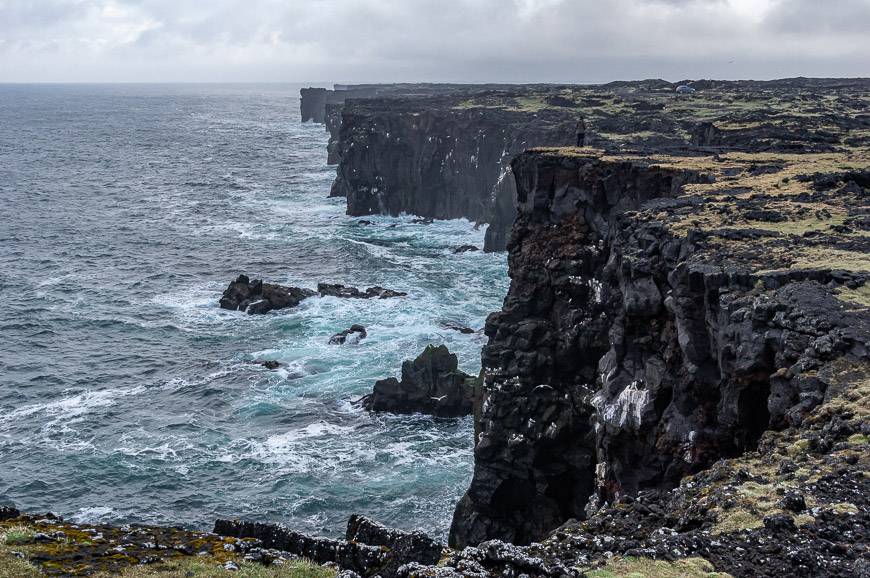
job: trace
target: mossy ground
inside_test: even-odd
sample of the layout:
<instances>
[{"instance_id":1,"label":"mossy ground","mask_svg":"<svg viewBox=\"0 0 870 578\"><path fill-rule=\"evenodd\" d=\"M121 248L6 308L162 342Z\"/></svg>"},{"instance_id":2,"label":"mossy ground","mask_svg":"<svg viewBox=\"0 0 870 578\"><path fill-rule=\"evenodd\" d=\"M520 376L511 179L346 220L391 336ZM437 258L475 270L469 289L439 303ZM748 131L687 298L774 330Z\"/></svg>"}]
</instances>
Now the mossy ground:
<instances>
[{"instance_id":1,"label":"mossy ground","mask_svg":"<svg viewBox=\"0 0 870 578\"><path fill-rule=\"evenodd\" d=\"M301 560L285 559L267 565L245 561L241 553L243 540L174 528L156 527L119 527L103 525L78 525L56 519L22 516L16 519L0 521L0 578L26 578L32 576L95 576L102 578L117 576L132 578L206 578L228 576L243 578L327 578L335 576L336 571ZM239 570L228 571L223 567L228 562L235 564Z\"/></svg>"},{"instance_id":2,"label":"mossy ground","mask_svg":"<svg viewBox=\"0 0 870 578\"><path fill-rule=\"evenodd\" d=\"M610 561L603 566L585 573L587 578L730 578L729 574L715 572L712 564L702 558L688 558L671 562L632 557L618 557Z\"/></svg>"}]
</instances>

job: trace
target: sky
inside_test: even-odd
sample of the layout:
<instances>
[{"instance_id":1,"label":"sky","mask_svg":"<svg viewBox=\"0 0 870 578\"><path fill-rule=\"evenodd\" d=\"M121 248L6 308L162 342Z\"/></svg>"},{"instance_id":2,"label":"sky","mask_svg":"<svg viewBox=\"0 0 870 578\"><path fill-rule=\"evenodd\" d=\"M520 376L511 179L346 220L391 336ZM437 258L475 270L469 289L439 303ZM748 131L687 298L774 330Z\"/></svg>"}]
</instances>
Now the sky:
<instances>
[{"instance_id":1,"label":"sky","mask_svg":"<svg viewBox=\"0 0 870 578\"><path fill-rule=\"evenodd\" d=\"M685 79L765 79L798 76L870 76L870 0L0 0L0 82L283 82L302 83L422 81L445 82L601 82L644 78Z\"/></svg>"}]
</instances>

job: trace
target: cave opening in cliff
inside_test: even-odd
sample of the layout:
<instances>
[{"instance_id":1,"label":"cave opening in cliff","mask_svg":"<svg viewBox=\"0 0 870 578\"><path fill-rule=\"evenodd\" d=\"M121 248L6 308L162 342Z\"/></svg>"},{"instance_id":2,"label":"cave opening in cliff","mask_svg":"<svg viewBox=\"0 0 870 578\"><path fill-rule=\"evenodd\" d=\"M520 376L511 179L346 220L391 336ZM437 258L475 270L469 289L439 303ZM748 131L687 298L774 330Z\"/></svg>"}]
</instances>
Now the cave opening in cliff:
<instances>
[{"instance_id":1,"label":"cave opening in cliff","mask_svg":"<svg viewBox=\"0 0 870 578\"><path fill-rule=\"evenodd\" d=\"M769 427L771 417L768 407L768 400L771 390L769 380L752 382L743 389L738 398L738 427L737 442L739 452L755 450L762 435Z\"/></svg>"}]
</instances>

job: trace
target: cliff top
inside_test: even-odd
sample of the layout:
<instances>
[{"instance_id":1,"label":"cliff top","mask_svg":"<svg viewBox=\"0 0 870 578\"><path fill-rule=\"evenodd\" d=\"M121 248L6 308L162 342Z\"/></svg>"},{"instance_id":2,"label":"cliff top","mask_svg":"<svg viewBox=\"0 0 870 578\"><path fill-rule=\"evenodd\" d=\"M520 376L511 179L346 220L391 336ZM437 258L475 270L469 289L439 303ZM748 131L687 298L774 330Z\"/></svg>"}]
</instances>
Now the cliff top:
<instances>
[{"instance_id":1,"label":"cliff top","mask_svg":"<svg viewBox=\"0 0 870 578\"><path fill-rule=\"evenodd\" d=\"M588 148L532 149L531 154L588 161L629 162L693 174L698 182L683 186L674 199L654 199L633 215L642 222L658 222L675 237L691 237L703 248L691 257L694 262L745 268L757 273L807 269L822 269L870 272L870 204L867 193L870 182L870 149L855 149L842 152L801 154L791 153L753 153L733 152L702 156L615 154ZM870 295L866 288L848 297L870 307Z\"/></svg>"}]
</instances>

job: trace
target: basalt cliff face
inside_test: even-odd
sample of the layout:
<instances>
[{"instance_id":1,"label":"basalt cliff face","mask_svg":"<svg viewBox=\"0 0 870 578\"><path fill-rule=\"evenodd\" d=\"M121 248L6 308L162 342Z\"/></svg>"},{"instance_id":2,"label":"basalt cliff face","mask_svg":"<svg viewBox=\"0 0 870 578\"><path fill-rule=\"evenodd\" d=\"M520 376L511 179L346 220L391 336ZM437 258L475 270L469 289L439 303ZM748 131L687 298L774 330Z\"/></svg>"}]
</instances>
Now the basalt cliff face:
<instances>
[{"instance_id":1,"label":"basalt cliff face","mask_svg":"<svg viewBox=\"0 0 870 578\"><path fill-rule=\"evenodd\" d=\"M494 538L520 544L542 539L567 520L597 519L600 506L652 491L656 495L717 462L756 450L765 432L801 428L814 409L844 390L842 373L854 372L858 389L867 367L870 316L865 305L869 261L867 191L858 184L868 167L866 154L765 156L771 174L758 170L758 155L673 158L639 158L601 155L584 148L565 151L530 151L513 161L518 191L518 213L509 248L511 287L502 311L492 315L485 326L489 342L484 350L485 384L480 406L473 482L455 514L450 545L460 548ZM835 166L854 168L825 176ZM860 433L861 422L853 422L849 433Z\"/></svg>"},{"instance_id":2,"label":"basalt cliff face","mask_svg":"<svg viewBox=\"0 0 870 578\"><path fill-rule=\"evenodd\" d=\"M667 150L835 152L843 146L867 146L870 122L866 109L867 82L860 80L797 79L767 82L695 82L698 92L688 97L674 93L675 84L662 81L624 82L598 86L520 86L404 85L366 86L330 93L325 122L330 132L329 162L339 164L333 195L347 197L349 215L405 212L428 218L464 217L489 224L484 249L491 252L505 249L515 215L516 193L508 162L517 152L537 146L587 145L610 151L663 151Z\"/></svg>"},{"instance_id":3,"label":"basalt cliff face","mask_svg":"<svg viewBox=\"0 0 870 578\"><path fill-rule=\"evenodd\" d=\"M507 198L511 214L514 179L509 175L510 159L524 149L534 146L571 144L576 138L577 116L572 112L544 110L536 114L492 108L463 108L458 97L436 97L403 100L389 99L348 101L344 108L338 145L339 168L331 195L347 197L347 214L360 215L379 213L395 215L404 212L435 219L466 218L477 221L492 222L497 198ZM511 217L497 227L503 237L513 221Z\"/></svg>"}]
</instances>

